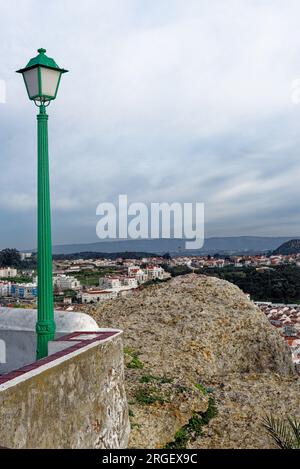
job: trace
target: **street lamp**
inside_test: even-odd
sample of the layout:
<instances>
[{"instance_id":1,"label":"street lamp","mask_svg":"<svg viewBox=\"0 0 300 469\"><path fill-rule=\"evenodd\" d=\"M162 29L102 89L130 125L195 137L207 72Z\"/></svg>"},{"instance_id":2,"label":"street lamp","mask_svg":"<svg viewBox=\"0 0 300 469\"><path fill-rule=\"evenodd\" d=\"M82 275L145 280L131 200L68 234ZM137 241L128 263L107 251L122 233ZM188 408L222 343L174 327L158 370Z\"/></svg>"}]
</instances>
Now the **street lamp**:
<instances>
[{"instance_id":1,"label":"street lamp","mask_svg":"<svg viewBox=\"0 0 300 469\"><path fill-rule=\"evenodd\" d=\"M54 308L53 301L52 258L51 225L48 147L48 116L46 112L46 108L56 97L62 74L68 71L58 67L54 60L45 55L46 49L38 49L39 55L31 59L26 67L17 71L23 75L24 80L29 99L33 101L39 108L39 114L37 115L38 127L38 317L36 326L37 340L37 360L48 355L48 341L54 339L55 333Z\"/></svg>"}]
</instances>

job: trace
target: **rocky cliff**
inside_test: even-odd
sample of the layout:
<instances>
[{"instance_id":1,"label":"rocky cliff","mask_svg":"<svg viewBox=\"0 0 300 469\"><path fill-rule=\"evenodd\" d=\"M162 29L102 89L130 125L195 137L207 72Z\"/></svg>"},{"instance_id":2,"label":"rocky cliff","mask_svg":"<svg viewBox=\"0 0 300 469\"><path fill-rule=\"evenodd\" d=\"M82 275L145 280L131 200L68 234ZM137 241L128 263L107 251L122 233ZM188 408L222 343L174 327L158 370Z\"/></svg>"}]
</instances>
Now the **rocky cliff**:
<instances>
[{"instance_id":1,"label":"rocky cliff","mask_svg":"<svg viewBox=\"0 0 300 469\"><path fill-rule=\"evenodd\" d=\"M189 275L173 279L166 283L139 291L129 297L89 307L89 312L101 327L113 326L124 330L127 392L132 427L130 441L130 447L158 448L173 445L200 448L267 448L273 445L262 427L261 419L267 412L276 415L289 414L300 417L300 385L292 364L290 351L284 341L258 308L234 285L212 277Z\"/></svg>"}]
</instances>

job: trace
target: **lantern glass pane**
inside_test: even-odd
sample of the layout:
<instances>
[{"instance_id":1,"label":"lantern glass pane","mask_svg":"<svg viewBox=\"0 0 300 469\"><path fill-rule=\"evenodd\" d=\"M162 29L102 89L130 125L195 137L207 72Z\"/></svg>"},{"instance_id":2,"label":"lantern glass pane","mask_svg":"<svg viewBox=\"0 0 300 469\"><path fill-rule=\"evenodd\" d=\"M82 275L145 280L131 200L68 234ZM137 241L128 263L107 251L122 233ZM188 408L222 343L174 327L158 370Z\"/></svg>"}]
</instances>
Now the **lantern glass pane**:
<instances>
[{"instance_id":1,"label":"lantern glass pane","mask_svg":"<svg viewBox=\"0 0 300 469\"><path fill-rule=\"evenodd\" d=\"M39 95L38 76L38 70L39 69L36 68L25 71L23 74L27 89L30 99L35 96Z\"/></svg>"},{"instance_id":2,"label":"lantern glass pane","mask_svg":"<svg viewBox=\"0 0 300 469\"><path fill-rule=\"evenodd\" d=\"M42 67L41 68L41 80L42 92L42 96L52 97L54 98L55 97L58 84L61 73L60 71L50 69Z\"/></svg>"}]
</instances>

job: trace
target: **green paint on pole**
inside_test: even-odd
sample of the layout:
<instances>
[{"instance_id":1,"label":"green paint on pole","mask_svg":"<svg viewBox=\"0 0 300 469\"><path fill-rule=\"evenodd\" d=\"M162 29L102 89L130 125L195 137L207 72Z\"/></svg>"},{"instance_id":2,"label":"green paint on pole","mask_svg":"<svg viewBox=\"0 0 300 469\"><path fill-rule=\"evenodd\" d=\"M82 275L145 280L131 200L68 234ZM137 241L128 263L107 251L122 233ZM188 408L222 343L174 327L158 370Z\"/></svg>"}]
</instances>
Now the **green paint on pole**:
<instances>
[{"instance_id":1,"label":"green paint on pole","mask_svg":"<svg viewBox=\"0 0 300 469\"><path fill-rule=\"evenodd\" d=\"M48 342L54 339L55 331L53 294L52 271L52 252L51 229L50 195L49 176L48 139L48 114L47 116L45 105L41 105L39 113L37 117L38 125L38 320L36 325L37 339L37 359L40 359L48 355Z\"/></svg>"}]
</instances>

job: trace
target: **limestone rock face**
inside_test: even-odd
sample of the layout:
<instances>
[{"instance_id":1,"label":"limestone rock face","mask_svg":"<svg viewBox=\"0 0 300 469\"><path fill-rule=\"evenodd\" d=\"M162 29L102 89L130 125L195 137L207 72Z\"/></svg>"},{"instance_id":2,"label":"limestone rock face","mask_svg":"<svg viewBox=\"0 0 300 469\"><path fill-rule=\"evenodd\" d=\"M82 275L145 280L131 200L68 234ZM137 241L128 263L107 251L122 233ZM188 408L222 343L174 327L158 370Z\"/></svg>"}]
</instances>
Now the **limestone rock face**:
<instances>
[{"instance_id":1,"label":"limestone rock face","mask_svg":"<svg viewBox=\"0 0 300 469\"><path fill-rule=\"evenodd\" d=\"M234 285L216 278L191 274L175 278L166 283L141 290L128 297L90 307L88 311L101 327L116 327L124 330L125 358L128 367L126 371L127 395L131 410L132 427L130 445L134 447L161 447L173 439L176 432L189 421L194 412L203 412L207 407L208 400L195 385L199 382L214 389L220 414L205 428L207 435L193 442L192 447L270 447L271 443L262 428L260 419L265 410L283 412L282 402L278 407L277 396L284 399L284 411L293 415L297 414L300 402L299 383L292 363L290 350L282 338L257 307ZM286 396L284 390L290 390Z\"/></svg>"}]
</instances>

